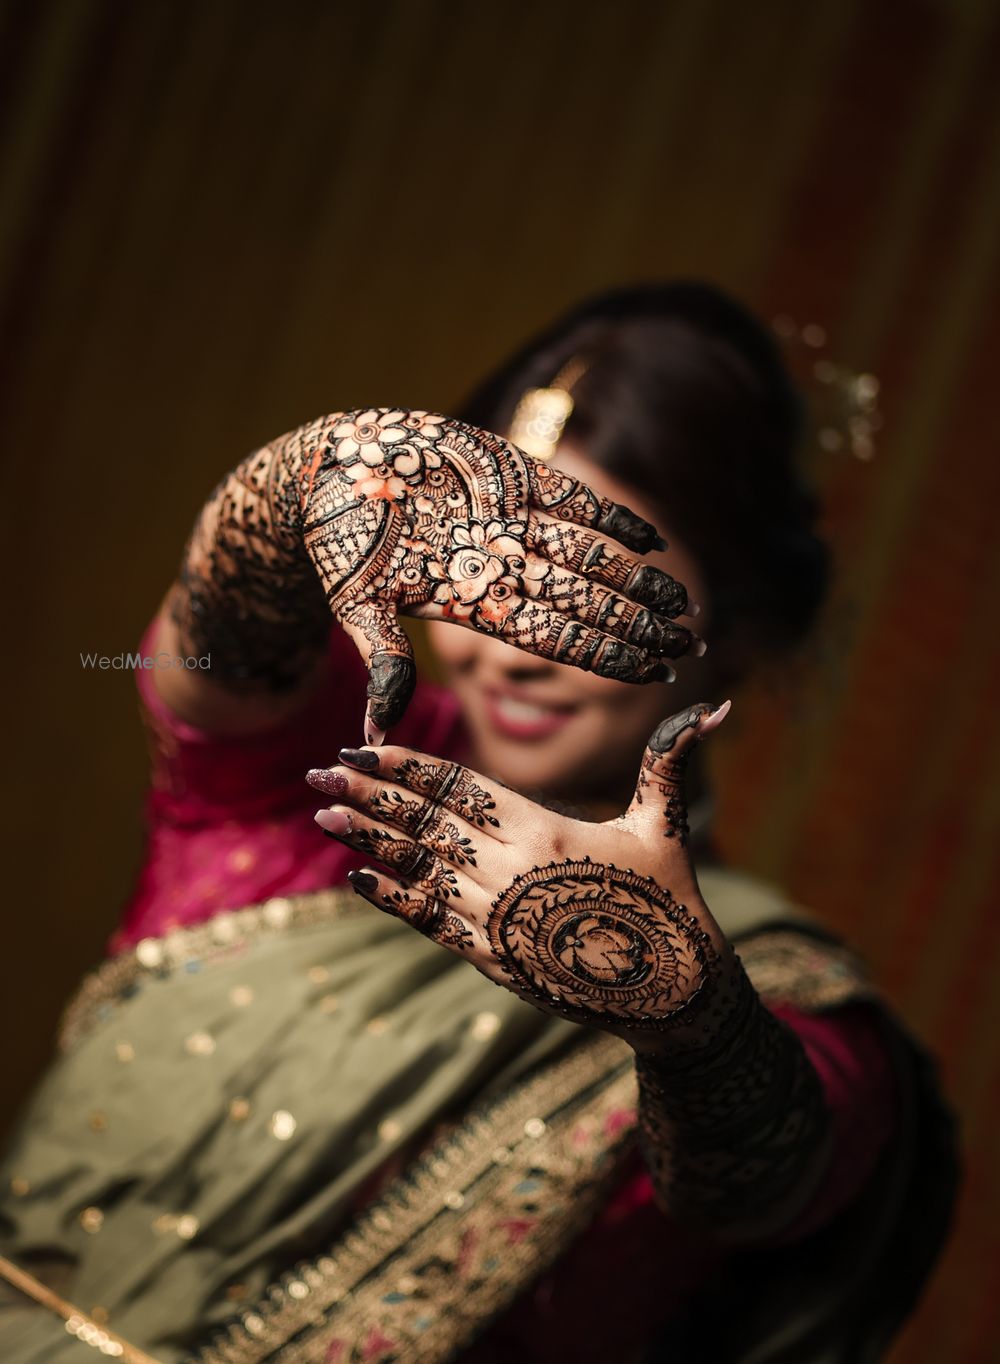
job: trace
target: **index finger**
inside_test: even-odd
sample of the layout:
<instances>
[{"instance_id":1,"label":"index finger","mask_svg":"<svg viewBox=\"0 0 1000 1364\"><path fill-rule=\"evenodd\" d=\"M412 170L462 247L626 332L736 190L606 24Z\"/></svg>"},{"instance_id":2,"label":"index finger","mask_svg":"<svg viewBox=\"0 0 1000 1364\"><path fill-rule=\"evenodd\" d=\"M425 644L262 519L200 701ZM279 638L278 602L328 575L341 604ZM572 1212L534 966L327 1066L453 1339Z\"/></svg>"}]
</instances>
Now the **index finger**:
<instances>
[{"instance_id":1,"label":"index finger","mask_svg":"<svg viewBox=\"0 0 1000 1364\"><path fill-rule=\"evenodd\" d=\"M585 484L529 457L527 458L530 504L561 520L597 531L641 554L668 547L654 526L623 505L601 497Z\"/></svg>"}]
</instances>

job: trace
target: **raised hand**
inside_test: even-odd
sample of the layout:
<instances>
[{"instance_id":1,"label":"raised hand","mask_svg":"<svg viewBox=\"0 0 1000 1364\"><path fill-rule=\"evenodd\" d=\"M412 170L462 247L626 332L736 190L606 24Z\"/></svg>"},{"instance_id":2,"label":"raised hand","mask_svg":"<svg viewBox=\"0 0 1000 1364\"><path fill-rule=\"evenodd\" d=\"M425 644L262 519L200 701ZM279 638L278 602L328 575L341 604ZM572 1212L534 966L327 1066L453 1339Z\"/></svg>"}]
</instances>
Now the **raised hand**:
<instances>
[{"instance_id":1,"label":"raised hand","mask_svg":"<svg viewBox=\"0 0 1000 1364\"><path fill-rule=\"evenodd\" d=\"M407 920L418 930L468 957L485 975L547 1010L633 1038L662 1032L701 1012L694 1003L704 997L717 1009L729 995L736 974L732 954L699 893L686 846L682 775L688 749L721 722L727 706L698 705L663 723L649 742L632 805L620 819L595 825L552 812L462 766L396 747L342 751L342 766L310 774L309 780L339 802L316 817L321 826L390 869L354 874L355 889L374 904Z\"/></svg>"},{"instance_id":2,"label":"raised hand","mask_svg":"<svg viewBox=\"0 0 1000 1364\"><path fill-rule=\"evenodd\" d=\"M673 619L688 609L686 590L669 576L616 547L615 542L641 554L661 544L654 527L574 480L533 461L509 443L477 428L421 411L372 409L322 417L253 454L218 487L189 544L172 611L193 654L211 649L214 677L280 688L299 678L333 614L355 641L370 670L370 721L381 730L398 721L416 680L411 648L396 613L438 618L490 633L533 653L626 681L643 682L672 676L667 660L703 646Z\"/></svg>"},{"instance_id":3,"label":"raised hand","mask_svg":"<svg viewBox=\"0 0 1000 1364\"><path fill-rule=\"evenodd\" d=\"M632 804L622 818L603 824L589 824L553 813L461 766L397 747L341 751L341 766L309 773L310 782L338 802L316 814L320 826L388 868L350 873L355 891L476 966L483 974L543 1009L623 1036L637 1051L640 1137L659 1201L675 1216L731 1242L753 1241L785 1228L808 1200L825 1166L828 1122L819 1081L796 1035L765 1008L699 892L687 851L683 775L690 747L721 723L729 703L720 707L694 706L664 722L649 741Z\"/></svg>"}]
</instances>

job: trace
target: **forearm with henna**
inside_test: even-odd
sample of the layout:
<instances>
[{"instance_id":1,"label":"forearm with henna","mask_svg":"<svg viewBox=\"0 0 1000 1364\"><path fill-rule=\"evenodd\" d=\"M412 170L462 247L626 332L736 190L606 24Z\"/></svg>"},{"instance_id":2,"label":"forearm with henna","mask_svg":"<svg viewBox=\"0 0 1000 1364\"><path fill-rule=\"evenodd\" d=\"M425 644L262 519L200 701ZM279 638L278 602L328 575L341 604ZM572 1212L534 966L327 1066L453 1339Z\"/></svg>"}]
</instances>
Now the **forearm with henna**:
<instances>
[{"instance_id":1,"label":"forearm with henna","mask_svg":"<svg viewBox=\"0 0 1000 1364\"><path fill-rule=\"evenodd\" d=\"M828 1154L829 1120L820 1081L795 1032L766 1009L737 958L732 969L701 1004L704 1021L683 1039L665 1047L636 1037L640 1140L660 1204L676 1219L729 1242L748 1242L774 1235L787 1227L804 1207L822 1175Z\"/></svg>"},{"instance_id":2,"label":"forearm with henna","mask_svg":"<svg viewBox=\"0 0 1000 1364\"><path fill-rule=\"evenodd\" d=\"M300 531L297 486L304 444L296 434L256 451L220 482L202 511L186 547L180 573L168 600L180 650L191 656L211 655L211 681L237 692L287 692L299 683L321 652L332 621L323 590Z\"/></svg>"}]
</instances>

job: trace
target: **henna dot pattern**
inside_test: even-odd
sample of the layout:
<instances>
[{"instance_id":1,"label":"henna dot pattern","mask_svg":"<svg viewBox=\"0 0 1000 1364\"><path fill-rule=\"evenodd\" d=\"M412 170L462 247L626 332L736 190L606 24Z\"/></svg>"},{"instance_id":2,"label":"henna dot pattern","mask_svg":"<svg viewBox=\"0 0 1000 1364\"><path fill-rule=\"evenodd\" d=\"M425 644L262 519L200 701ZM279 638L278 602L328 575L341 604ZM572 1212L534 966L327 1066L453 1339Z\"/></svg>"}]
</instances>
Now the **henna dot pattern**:
<instances>
[{"instance_id":1,"label":"henna dot pattern","mask_svg":"<svg viewBox=\"0 0 1000 1364\"><path fill-rule=\"evenodd\" d=\"M716 956L707 934L667 890L637 873L584 859L536 868L517 878L492 906L487 926L490 943L522 992L582 1022L639 1024L658 1028L675 1019L701 992Z\"/></svg>"}]
</instances>

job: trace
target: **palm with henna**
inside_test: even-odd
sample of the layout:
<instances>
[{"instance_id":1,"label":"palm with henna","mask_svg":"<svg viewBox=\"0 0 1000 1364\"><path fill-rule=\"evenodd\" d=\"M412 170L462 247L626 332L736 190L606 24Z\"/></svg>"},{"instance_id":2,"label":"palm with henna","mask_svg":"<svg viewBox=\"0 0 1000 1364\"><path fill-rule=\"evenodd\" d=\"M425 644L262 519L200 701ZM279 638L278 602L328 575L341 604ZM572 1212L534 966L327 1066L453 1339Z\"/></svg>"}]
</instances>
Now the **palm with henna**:
<instances>
[{"instance_id":1,"label":"palm with henna","mask_svg":"<svg viewBox=\"0 0 1000 1364\"><path fill-rule=\"evenodd\" d=\"M169 601L171 642L191 654L212 654L211 681L239 692L286 692L300 683L322 651L332 614L356 643L370 671L368 736L395 724L404 712L416 681L412 650L397 614L443 619L490 633L534 653L632 683L670 677L669 660L702 645L676 618L689 608L684 586L621 548L641 554L662 544L653 526L574 480L532 460L506 441L466 424L422 411L374 409L318 418L254 453L218 486L197 523Z\"/></svg>"},{"instance_id":2,"label":"palm with henna","mask_svg":"<svg viewBox=\"0 0 1000 1364\"><path fill-rule=\"evenodd\" d=\"M784 1225L808 1196L822 1170L827 1129L819 1082L796 1036L764 1008L698 888L688 849L683 777L690 748L717 727L730 707L698 704L663 722L649 740L630 807L620 818L597 825L550 811L464 767L396 746L341 751L339 767L311 771L308 781L338 802L316 814L320 826L385 867L350 873L356 892L469 962L490 979L546 1011L622 1036L637 1053L642 1137L660 1200L674 1214L733 1239L752 1239Z\"/></svg>"}]
</instances>

